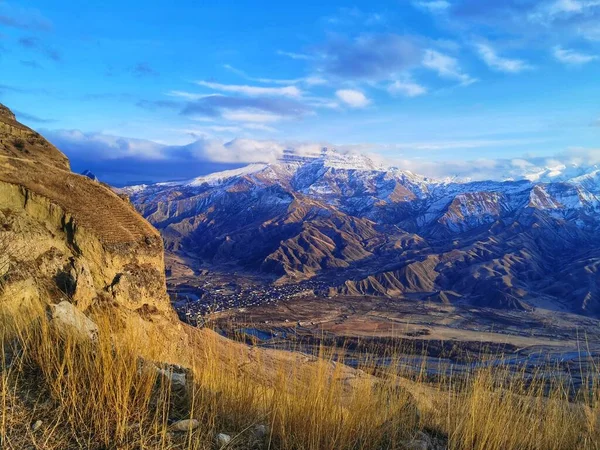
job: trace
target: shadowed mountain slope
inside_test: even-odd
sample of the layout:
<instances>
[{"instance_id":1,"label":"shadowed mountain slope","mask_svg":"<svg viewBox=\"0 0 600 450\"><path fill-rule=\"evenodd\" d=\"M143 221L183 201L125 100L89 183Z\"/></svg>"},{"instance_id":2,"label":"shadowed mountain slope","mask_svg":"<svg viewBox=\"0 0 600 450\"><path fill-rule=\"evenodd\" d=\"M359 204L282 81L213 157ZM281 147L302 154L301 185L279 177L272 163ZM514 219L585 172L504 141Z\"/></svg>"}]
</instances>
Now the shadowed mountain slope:
<instances>
[{"instance_id":1,"label":"shadowed mountain slope","mask_svg":"<svg viewBox=\"0 0 600 450\"><path fill-rule=\"evenodd\" d=\"M184 251L206 266L233 263L243 269L274 277L280 283L294 283L313 278L325 284L330 295L370 295L396 297L408 295L503 308L529 309L537 306L596 315L600 313L600 292L597 279L597 260L600 256L600 188L596 168L588 168L584 175L557 177L551 182L434 180L395 168L382 167L363 156L342 154L330 149L323 149L322 153L311 157L300 157L289 154L274 164L252 164L246 168L211 175L184 182L137 186L124 189L140 212L160 229L168 249L175 252Z\"/></svg>"}]
</instances>

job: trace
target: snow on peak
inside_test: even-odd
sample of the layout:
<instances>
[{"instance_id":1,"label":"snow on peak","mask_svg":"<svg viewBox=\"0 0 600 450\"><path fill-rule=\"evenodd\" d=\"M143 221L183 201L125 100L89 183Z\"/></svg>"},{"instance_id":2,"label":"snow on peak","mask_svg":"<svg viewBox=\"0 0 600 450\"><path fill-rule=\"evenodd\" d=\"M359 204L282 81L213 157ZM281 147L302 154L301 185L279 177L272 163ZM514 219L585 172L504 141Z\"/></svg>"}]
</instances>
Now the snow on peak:
<instances>
[{"instance_id":1,"label":"snow on peak","mask_svg":"<svg viewBox=\"0 0 600 450\"><path fill-rule=\"evenodd\" d=\"M293 162L299 164L308 164L312 163L322 165L327 168L351 170L366 171L379 171L388 170L383 166L374 162L372 159L364 155L349 153L344 153L332 148L323 147L320 151L304 155L300 155L296 154L291 150L286 151L281 161L286 163Z\"/></svg>"},{"instance_id":2,"label":"snow on peak","mask_svg":"<svg viewBox=\"0 0 600 450\"><path fill-rule=\"evenodd\" d=\"M323 163L324 166L336 169L356 170L363 171L381 171L386 169L382 166L376 163L373 160L366 156L357 154L345 154L326 148L324 148L320 159Z\"/></svg>"},{"instance_id":3,"label":"snow on peak","mask_svg":"<svg viewBox=\"0 0 600 450\"><path fill-rule=\"evenodd\" d=\"M206 184L213 186L219 185L233 178L253 174L258 172L266 168L268 164L262 164L258 163L256 164L252 164L236 169L228 170L214 173L204 176L198 177L185 183L186 186L196 187Z\"/></svg>"},{"instance_id":4,"label":"snow on peak","mask_svg":"<svg viewBox=\"0 0 600 450\"><path fill-rule=\"evenodd\" d=\"M579 179L580 179L598 167L591 167L583 165L573 164L566 164L558 163L554 165L545 167L538 167L532 168L523 174L522 178L533 183L571 182L577 183Z\"/></svg>"}]
</instances>

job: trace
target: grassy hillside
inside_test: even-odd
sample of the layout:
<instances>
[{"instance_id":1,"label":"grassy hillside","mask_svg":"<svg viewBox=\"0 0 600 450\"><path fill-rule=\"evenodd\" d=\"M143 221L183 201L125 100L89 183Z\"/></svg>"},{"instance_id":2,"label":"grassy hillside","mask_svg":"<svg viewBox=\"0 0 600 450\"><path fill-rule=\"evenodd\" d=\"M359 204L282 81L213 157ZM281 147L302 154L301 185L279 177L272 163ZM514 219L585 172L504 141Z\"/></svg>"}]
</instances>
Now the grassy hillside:
<instances>
[{"instance_id":1,"label":"grassy hillside","mask_svg":"<svg viewBox=\"0 0 600 450\"><path fill-rule=\"evenodd\" d=\"M203 333L201 350L191 343L188 369L162 363L164 345L161 341L137 342L135 336L121 330L117 336L109 313L96 310L89 315L98 326L98 337L92 340L48 320L46 306L40 303L16 313L0 315L0 448L15 449L33 448L46 449L206 449L210 448L335 449L440 448L463 449L600 449L600 391L597 372L588 389L574 397L567 384L557 380L533 381L497 367L476 372L467 378L449 377L432 384L425 383L425 375L411 382L397 376L393 357L389 369L372 374L367 360L363 371L355 372L332 360L337 356L322 348L320 354L296 359L275 358L263 351L245 353L245 361L233 343L227 346L217 334ZM178 419L198 419L198 426L182 431L175 430ZM270 371L265 376L242 369L251 363ZM233 438L228 445L215 440L220 432ZM145 357L140 356L140 343Z\"/></svg>"}]
</instances>

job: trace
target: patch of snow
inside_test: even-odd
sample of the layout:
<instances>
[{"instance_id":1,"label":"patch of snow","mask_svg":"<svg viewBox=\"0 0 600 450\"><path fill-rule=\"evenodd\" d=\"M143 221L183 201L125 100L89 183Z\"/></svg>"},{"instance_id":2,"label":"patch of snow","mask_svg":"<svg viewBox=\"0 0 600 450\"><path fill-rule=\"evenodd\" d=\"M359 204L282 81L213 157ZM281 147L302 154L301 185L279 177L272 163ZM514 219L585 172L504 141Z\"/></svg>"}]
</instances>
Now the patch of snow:
<instances>
[{"instance_id":1,"label":"patch of snow","mask_svg":"<svg viewBox=\"0 0 600 450\"><path fill-rule=\"evenodd\" d=\"M198 187L207 184L210 186L218 186L231 179L237 177L254 174L269 166L266 164L250 164L250 165L237 169L223 171L199 177L198 177L182 184L192 187Z\"/></svg>"}]
</instances>

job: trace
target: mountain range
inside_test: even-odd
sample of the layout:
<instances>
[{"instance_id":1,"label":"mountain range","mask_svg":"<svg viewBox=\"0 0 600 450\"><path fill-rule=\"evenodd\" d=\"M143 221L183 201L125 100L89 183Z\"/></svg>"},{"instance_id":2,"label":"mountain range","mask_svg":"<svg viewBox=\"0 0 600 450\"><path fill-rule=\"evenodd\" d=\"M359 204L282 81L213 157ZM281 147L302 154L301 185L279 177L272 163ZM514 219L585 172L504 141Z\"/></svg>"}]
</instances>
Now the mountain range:
<instances>
[{"instance_id":1,"label":"mountain range","mask_svg":"<svg viewBox=\"0 0 600 450\"><path fill-rule=\"evenodd\" d=\"M252 165L180 182L124 187L135 207L161 232L168 251L186 253L206 265L232 264L241 269L265 275L277 283L295 283L310 279L324 281L330 295L403 297L410 296L426 300L525 310L538 307L571 311L594 316L600 315L600 167L571 167L549 168L527 175L527 179L499 181L436 180L396 168L385 167L367 157L324 148L317 154L302 157L289 150L278 162Z\"/></svg>"}]
</instances>

